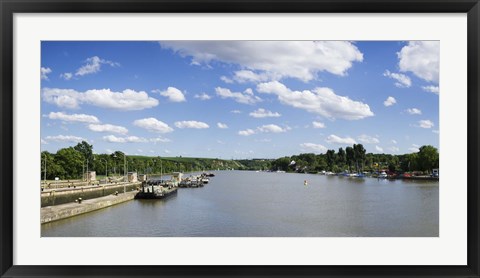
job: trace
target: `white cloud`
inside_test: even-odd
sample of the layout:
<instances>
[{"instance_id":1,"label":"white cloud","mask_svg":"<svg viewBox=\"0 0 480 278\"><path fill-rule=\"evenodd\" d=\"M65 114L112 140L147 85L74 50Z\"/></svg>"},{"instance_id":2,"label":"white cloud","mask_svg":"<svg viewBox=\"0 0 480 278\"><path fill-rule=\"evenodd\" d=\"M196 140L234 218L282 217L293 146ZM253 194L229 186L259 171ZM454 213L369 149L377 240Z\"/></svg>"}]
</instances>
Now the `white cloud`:
<instances>
[{"instance_id":1,"label":"white cloud","mask_svg":"<svg viewBox=\"0 0 480 278\"><path fill-rule=\"evenodd\" d=\"M276 117L280 117L282 115L277 112L273 112L266 110L262 108L260 108L250 113L249 115L255 118Z\"/></svg>"},{"instance_id":2,"label":"white cloud","mask_svg":"<svg viewBox=\"0 0 480 278\"><path fill-rule=\"evenodd\" d=\"M168 87L167 90L162 91L158 90L153 90L152 92L158 93L163 96L168 98L170 102L185 102L186 100L184 94L178 89L174 87Z\"/></svg>"},{"instance_id":3,"label":"white cloud","mask_svg":"<svg viewBox=\"0 0 480 278\"><path fill-rule=\"evenodd\" d=\"M231 84L235 82L231 79L225 76L221 76L220 79L224 82L228 84Z\"/></svg>"},{"instance_id":4,"label":"white cloud","mask_svg":"<svg viewBox=\"0 0 480 278\"><path fill-rule=\"evenodd\" d=\"M324 128L326 127L324 123L316 121L314 121L312 122L313 128Z\"/></svg>"},{"instance_id":5,"label":"white cloud","mask_svg":"<svg viewBox=\"0 0 480 278\"><path fill-rule=\"evenodd\" d=\"M424 91L433 93L438 95L439 93L439 86L435 86L429 85L431 86L422 86L422 88Z\"/></svg>"},{"instance_id":6,"label":"white cloud","mask_svg":"<svg viewBox=\"0 0 480 278\"><path fill-rule=\"evenodd\" d=\"M237 114L241 114L242 112L239 110L232 110L231 113Z\"/></svg>"},{"instance_id":7,"label":"white cloud","mask_svg":"<svg viewBox=\"0 0 480 278\"><path fill-rule=\"evenodd\" d=\"M48 75L49 74L53 71L49 68L41 67L41 79L45 80L49 80Z\"/></svg>"},{"instance_id":8,"label":"white cloud","mask_svg":"<svg viewBox=\"0 0 480 278\"><path fill-rule=\"evenodd\" d=\"M208 100L212 98L212 97L205 93L201 93L203 94L197 94L193 97L200 99L201 100Z\"/></svg>"},{"instance_id":9,"label":"white cloud","mask_svg":"<svg viewBox=\"0 0 480 278\"><path fill-rule=\"evenodd\" d=\"M408 114L409 113L411 115L421 115L422 113L423 112L419 109L415 108L410 108L406 110Z\"/></svg>"},{"instance_id":10,"label":"white cloud","mask_svg":"<svg viewBox=\"0 0 480 278\"><path fill-rule=\"evenodd\" d=\"M49 119L66 121L67 122L72 122L93 123L98 123L100 122L97 117L93 116L94 115L78 114L67 114L63 112L51 112L47 115Z\"/></svg>"},{"instance_id":11,"label":"white cloud","mask_svg":"<svg viewBox=\"0 0 480 278\"><path fill-rule=\"evenodd\" d=\"M233 92L226 88L217 87L216 89L215 87L216 94L222 98L233 98L236 102L246 104L253 104L258 102L262 100L257 96L255 96L250 92L252 91L248 89L243 93L237 92Z\"/></svg>"},{"instance_id":12,"label":"white cloud","mask_svg":"<svg viewBox=\"0 0 480 278\"><path fill-rule=\"evenodd\" d=\"M272 82L257 84L257 91L262 93L275 94L281 103L305 110L309 112L319 114L325 117L333 119L337 118L351 120L357 120L374 115L369 106L368 105L358 101L354 101L347 97L337 95L329 88L317 88L312 91L307 90L301 91L292 91L283 84L277 81L272 81Z\"/></svg>"},{"instance_id":13,"label":"white cloud","mask_svg":"<svg viewBox=\"0 0 480 278\"><path fill-rule=\"evenodd\" d=\"M419 149L416 147L412 147L408 148L409 151L413 153L415 153L419 152Z\"/></svg>"},{"instance_id":14,"label":"white cloud","mask_svg":"<svg viewBox=\"0 0 480 278\"><path fill-rule=\"evenodd\" d=\"M299 145L303 150L308 152L309 151L317 153L323 153L327 151L328 149L324 146L319 144L309 143L303 143Z\"/></svg>"},{"instance_id":15,"label":"white cloud","mask_svg":"<svg viewBox=\"0 0 480 278\"><path fill-rule=\"evenodd\" d=\"M170 48L184 57L190 56L194 65L208 64L212 61L219 61L231 64L236 64L258 76L264 75L278 79L288 77L299 79L305 81L315 79L318 73L324 71L337 75L346 75L347 70L351 68L354 62L363 62L363 55L353 43L345 41L172 41L160 43L163 48Z\"/></svg>"},{"instance_id":16,"label":"white cloud","mask_svg":"<svg viewBox=\"0 0 480 278\"><path fill-rule=\"evenodd\" d=\"M82 76L99 72L101 69L101 65L104 64L111 65L109 66L116 67L121 65L118 63L99 58L98 56L92 56L94 57L87 58L84 65L78 69L77 70L75 74L77 76Z\"/></svg>"},{"instance_id":17,"label":"white cloud","mask_svg":"<svg viewBox=\"0 0 480 278\"><path fill-rule=\"evenodd\" d=\"M411 86L412 84L411 79L407 76L403 74L399 73L393 73L388 70L386 70L383 75L385 76L396 80L395 85L396 87L403 88L407 88Z\"/></svg>"},{"instance_id":18,"label":"white cloud","mask_svg":"<svg viewBox=\"0 0 480 278\"><path fill-rule=\"evenodd\" d=\"M433 133L439 134L439 130L432 130Z\"/></svg>"},{"instance_id":19,"label":"white cloud","mask_svg":"<svg viewBox=\"0 0 480 278\"><path fill-rule=\"evenodd\" d=\"M122 137L118 137L113 135L103 136L103 140L108 142L111 143L143 143L148 142L148 140L144 138L135 136Z\"/></svg>"},{"instance_id":20,"label":"white cloud","mask_svg":"<svg viewBox=\"0 0 480 278\"><path fill-rule=\"evenodd\" d=\"M218 122L217 125L217 127L223 129L227 129L228 128L227 124L222 123Z\"/></svg>"},{"instance_id":21,"label":"white cloud","mask_svg":"<svg viewBox=\"0 0 480 278\"><path fill-rule=\"evenodd\" d=\"M41 144L48 144L48 142L46 140L42 139L41 140Z\"/></svg>"},{"instance_id":22,"label":"white cloud","mask_svg":"<svg viewBox=\"0 0 480 278\"><path fill-rule=\"evenodd\" d=\"M264 125L260 127L256 128L258 129L258 131L266 133L280 133L285 132L290 129L288 128L283 128L277 125L273 124L268 124L270 125Z\"/></svg>"},{"instance_id":23,"label":"white cloud","mask_svg":"<svg viewBox=\"0 0 480 278\"><path fill-rule=\"evenodd\" d=\"M203 129L209 128L209 125L203 122L195 121L177 121L176 123L175 121L175 126L182 129L184 128Z\"/></svg>"},{"instance_id":24,"label":"white cloud","mask_svg":"<svg viewBox=\"0 0 480 278\"><path fill-rule=\"evenodd\" d=\"M397 141L392 139L391 142L391 143L396 144L397 144Z\"/></svg>"},{"instance_id":25,"label":"white cloud","mask_svg":"<svg viewBox=\"0 0 480 278\"><path fill-rule=\"evenodd\" d=\"M396 99L393 97L389 96L383 103L386 107L391 106L396 103Z\"/></svg>"},{"instance_id":26,"label":"white cloud","mask_svg":"<svg viewBox=\"0 0 480 278\"><path fill-rule=\"evenodd\" d=\"M353 138L349 137L347 137L343 138L333 134L327 137L326 142L333 144L351 145L356 144L356 142Z\"/></svg>"},{"instance_id":27,"label":"white cloud","mask_svg":"<svg viewBox=\"0 0 480 278\"><path fill-rule=\"evenodd\" d=\"M55 136L49 136L45 137L45 140L48 141L62 142L77 143L83 141L87 141L86 139L81 137L68 135L59 135Z\"/></svg>"},{"instance_id":28,"label":"white cloud","mask_svg":"<svg viewBox=\"0 0 480 278\"><path fill-rule=\"evenodd\" d=\"M266 73L258 74L249 70L241 70L234 72L234 76L233 79L239 83L251 82L254 83L262 82L270 80L272 78L267 74Z\"/></svg>"},{"instance_id":29,"label":"white cloud","mask_svg":"<svg viewBox=\"0 0 480 278\"><path fill-rule=\"evenodd\" d=\"M391 146L393 147L389 147L389 150L393 152L399 152L399 148L395 146Z\"/></svg>"},{"instance_id":30,"label":"white cloud","mask_svg":"<svg viewBox=\"0 0 480 278\"><path fill-rule=\"evenodd\" d=\"M379 138L374 137L364 134L362 134L357 138L359 142L366 144L377 144L381 142L377 139Z\"/></svg>"},{"instance_id":31,"label":"white cloud","mask_svg":"<svg viewBox=\"0 0 480 278\"><path fill-rule=\"evenodd\" d=\"M158 138L153 138L149 139L150 142L157 143L166 143L171 141L170 139L161 137L156 137Z\"/></svg>"},{"instance_id":32,"label":"white cloud","mask_svg":"<svg viewBox=\"0 0 480 278\"><path fill-rule=\"evenodd\" d=\"M383 153L384 152L383 148L379 147L380 146L375 146L375 150L380 153Z\"/></svg>"},{"instance_id":33,"label":"white cloud","mask_svg":"<svg viewBox=\"0 0 480 278\"><path fill-rule=\"evenodd\" d=\"M101 90L94 89L83 92L79 92L72 89L44 88L43 91L43 100L61 107L71 109L75 109L80 107L80 104L87 104L103 108L108 108L120 110L141 110L157 106L159 102L155 99L148 96L147 92L141 91L137 92L133 90L127 89L122 92L114 92L109 89L99 89Z\"/></svg>"},{"instance_id":34,"label":"white cloud","mask_svg":"<svg viewBox=\"0 0 480 278\"><path fill-rule=\"evenodd\" d=\"M251 129L245 129L247 130L242 130L237 133L240 135L245 136L249 136L255 134L255 131Z\"/></svg>"},{"instance_id":35,"label":"white cloud","mask_svg":"<svg viewBox=\"0 0 480 278\"><path fill-rule=\"evenodd\" d=\"M124 135L128 133L128 129L124 127L115 125L107 124L92 124L88 125L88 127L91 131L98 132L108 132L113 133L122 134Z\"/></svg>"},{"instance_id":36,"label":"white cloud","mask_svg":"<svg viewBox=\"0 0 480 278\"><path fill-rule=\"evenodd\" d=\"M420 78L430 82L438 82L439 78L439 51L440 45L439 41L410 41L407 45L402 48L400 52L396 53L399 59L399 65L400 71L405 72L410 71Z\"/></svg>"},{"instance_id":37,"label":"white cloud","mask_svg":"<svg viewBox=\"0 0 480 278\"><path fill-rule=\"evenodd\" d=\"M435 125L434 124L432 121L428 120L422 120L418 121L418 127L424 128L427 129L431 128Z\"/></svg>"},{"instance_id":38,"label":"white cloud","mask_svg":"<svg viewBox=\"0 0 480 278\"><path fill-rule=\"evenodd\" d=\"M73 76L73 74L69 72L65 73L60 74L60 77L66 80L70 80Z\"/></svg>"},{"instance_id":39,"label":"white cloud","mask_svg":"<svg viewBox=\"0 0 480 278\"><path fill-rule=\"evenodd\" d=\"M164 133L168 133L173 131L173 129L163 122L151 117L152 118L147 118L136 120L133 123L135 126L140 127L152 132Z\"/></svg>"}]
</instances>

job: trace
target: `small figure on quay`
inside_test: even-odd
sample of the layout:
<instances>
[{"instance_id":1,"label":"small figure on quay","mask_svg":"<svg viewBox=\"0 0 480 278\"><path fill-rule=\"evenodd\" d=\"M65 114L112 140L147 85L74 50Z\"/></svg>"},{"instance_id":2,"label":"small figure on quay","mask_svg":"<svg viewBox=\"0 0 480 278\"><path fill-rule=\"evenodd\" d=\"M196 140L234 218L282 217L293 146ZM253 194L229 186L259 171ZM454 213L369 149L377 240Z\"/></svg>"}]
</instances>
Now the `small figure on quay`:
<instances>
[{"instance_id":1,"label":"small figure on quay","mask_svg":"<svg viewBox=\"0 0 480 278\"><path fill-rule=\"evenodd\" d=\"M304 180L304 185L307 186L308 184L307 180Z\"/></svg>"}]
</instances>

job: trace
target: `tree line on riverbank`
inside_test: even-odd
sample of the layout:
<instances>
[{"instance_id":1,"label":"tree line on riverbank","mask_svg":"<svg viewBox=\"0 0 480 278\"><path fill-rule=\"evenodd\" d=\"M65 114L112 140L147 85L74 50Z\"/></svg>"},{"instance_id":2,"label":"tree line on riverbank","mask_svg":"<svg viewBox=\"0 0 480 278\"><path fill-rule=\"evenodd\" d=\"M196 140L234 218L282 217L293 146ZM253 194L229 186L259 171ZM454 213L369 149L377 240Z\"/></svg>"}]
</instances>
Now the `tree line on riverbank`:
<instances>
[{"instance_id":1,"label":"tree line on riverbank","mask_svg":"<svg viewBox=\"0 0 480 278\"><path fill-rule=\"evenodd\" d=\"M420 147L418 152L414 153L399 155L367 153L362 144L355 144L351 147L341 148L337 151L329 150L324 154L303 153L298 155L288 156L276 159L261 159L227 160L212 158L168 157L158 157L126 155L120 151L116 151L110 154L93 154L93 146L83 141L72 147L63 148L54 153L43 151L41 155L41 179L53 180L57 177L61 179L80 179L86 171L96 171L96 175L121 176L126 172L134 171L138 173L152 174L169 173L177 171L182 172L214 170L218 169L255 170L265 170L295 172L304 172L315 173L323 171L329 171L337 173L346 171L353 172L387 170L391 172L408 172L417 171L429 173L434 169L439 167L439 156L438 151L435 147L428 145Z\"/></svg>"},{"instance_id":2,"label":"tree line on riverbank","mask_svg":"<svg viewBox=\"0 0 480 278\"><path fill-rule=\"evenodd\" d=\"M421 146L418 152L400 155L367 153L362 144L355 144L351 147L339 148L337 152L334 150L329 150L324 154L305 153L297 155L283 157L272 161L270 167L271 170L306 172L314 173L324 171L330 171L336 173L347 171L356 173L365 171L372 172L382 170L386 170L392 172L416 172L431 173L432 169L439 168L439 155L438 151L435 147L428 145Z\"/></svg>"},{"instance_id":3,"label":"tree line on riverbank","mask_svg":"<svg viewBox=\"0 0 480 278\"><path fill-rule=\"evenodd\" d=\"M127 155L120 151L116 151L110 154L94 154L92 145L83 141L72 147L63 148L54 153L46 151L41 152L41 179L53 180L57 177L62 180L67 179L81 179L86 171L96 171L97 176L123 176L125 169L127 173L133 171L141 174L156 174L176 172L204 171L218 169L234 169L245 168L236 161L208 158L170 157Z\"/></svg>"}]
</instances>

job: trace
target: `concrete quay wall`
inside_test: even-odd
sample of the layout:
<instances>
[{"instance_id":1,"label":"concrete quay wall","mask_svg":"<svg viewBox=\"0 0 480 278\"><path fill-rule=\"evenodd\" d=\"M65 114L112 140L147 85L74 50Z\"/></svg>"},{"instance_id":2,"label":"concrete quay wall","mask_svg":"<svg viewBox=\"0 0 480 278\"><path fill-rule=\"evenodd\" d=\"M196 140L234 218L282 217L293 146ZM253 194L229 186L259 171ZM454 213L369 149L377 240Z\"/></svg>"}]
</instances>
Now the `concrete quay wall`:
<instances>
[{"instance_id":1,"label":"concrete quay wall","mask_svg":"<svg viewBox=\"0 0 480 278\"><path fill-rule=\"evenodd\" d=\"M86 187L71 188L67 189L51 190L45 190L41 192L41 207L53 206L62 204L71 203L75 201L76 199L81 198L85 200L97 198L113 194L117 191L119 193L123 193L125 188L126 192L136 191L141 185L141 183L129 183L125 184L121 183L117 184Z\"/></svg>"},{"instance_id":2,"label":"concrete quay wall","mask_svg":"<svg viewBox=\"0 0 480 278\"><path fill-rule=\"evenodd\" d=\"M138 191L132 191L134 192L129 192L116 195L111 195L94 199L82 201L81 203L71 203L60 205L45 207L41 208L41 224L47 223L71 217L90 212L101 209L118 204L128 201L133 200L135 195Z\"/></svg>"}]
</instances>

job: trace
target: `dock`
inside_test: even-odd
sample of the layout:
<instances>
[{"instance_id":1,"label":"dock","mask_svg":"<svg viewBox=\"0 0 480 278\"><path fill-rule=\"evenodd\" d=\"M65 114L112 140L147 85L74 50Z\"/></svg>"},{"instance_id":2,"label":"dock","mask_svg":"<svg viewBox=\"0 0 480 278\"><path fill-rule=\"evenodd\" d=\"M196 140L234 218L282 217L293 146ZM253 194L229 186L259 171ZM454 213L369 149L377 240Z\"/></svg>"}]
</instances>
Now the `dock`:
<instances>
[{"instance_id":1,"label":"dock","mask_svg":"<svg viewBox=\"0 0 480 278\"><path fill-rule=\"evenodd\" d=\"M90 212L98 210L132 200L133 200L137 192L138 191L129 192L116 195L114 194L98 198L88 200L84 200L80 202L69 203L60 205L52 206L45 207L41 208L41 224L43 224L71 217Z\"/></svg>"}]
</instances>

